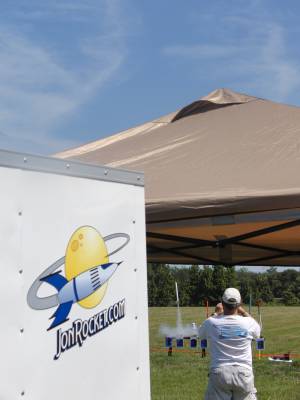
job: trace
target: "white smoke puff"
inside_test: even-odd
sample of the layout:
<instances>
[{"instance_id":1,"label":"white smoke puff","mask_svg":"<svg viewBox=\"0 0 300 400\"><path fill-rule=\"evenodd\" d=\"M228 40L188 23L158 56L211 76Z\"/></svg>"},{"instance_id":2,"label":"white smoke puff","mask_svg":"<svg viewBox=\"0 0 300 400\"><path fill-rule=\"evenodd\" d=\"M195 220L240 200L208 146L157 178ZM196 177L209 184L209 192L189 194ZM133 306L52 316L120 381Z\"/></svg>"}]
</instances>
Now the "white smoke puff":
<instances>
[{"instance_id":1,"label":"white smoke puff","mask_svg":"<svg viewBox=\"0 0 300 400\"><path fill-rule=\"evenodd\" d=\"M172 327L167 325L161 325L159 330L160 334L166 337L169 337L178 338L195 336L198 334L198 330L195 324L196 323L194 323L190 325L183 325L182 322L182 318L181 311L179 303L179 298L177 282L175 282L176 297L177 309L177 322L176 327Z\"/></svg>"},{"instance_id":2,"label":"white smoke puff","mask_svg":"<svg viewBox=\"0 0 300 400\"><path fill-rule=\"evenodd\" d=\"M159 331L162 336L169 337L177 338L194 336L197 335L198 331L199 330L195 329L192 325L184 325L173 327L166 325L161 325Z\"/></svg>"}]
</instances>

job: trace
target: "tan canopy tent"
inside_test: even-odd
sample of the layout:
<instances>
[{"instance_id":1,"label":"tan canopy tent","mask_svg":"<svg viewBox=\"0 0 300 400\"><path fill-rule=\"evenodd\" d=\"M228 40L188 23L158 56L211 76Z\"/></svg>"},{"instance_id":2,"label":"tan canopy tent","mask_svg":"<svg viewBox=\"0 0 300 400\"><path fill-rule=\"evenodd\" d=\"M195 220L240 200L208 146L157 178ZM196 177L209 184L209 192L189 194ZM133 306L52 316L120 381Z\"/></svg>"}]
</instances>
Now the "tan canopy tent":
<instances>
[{"instance_id":1,"label":"tan canopy tent","mask_svg":"<svg viewBox=\"0 0 300 400\"><path fill-rule=\"evenodd\" d=\"M221 89L171 114L117 134L61 153L55 156L127 169L145 172L147 239L148 261L181 264L269 265L300 265L300 108L277 103Z\"/></svg>"}]
</instances>

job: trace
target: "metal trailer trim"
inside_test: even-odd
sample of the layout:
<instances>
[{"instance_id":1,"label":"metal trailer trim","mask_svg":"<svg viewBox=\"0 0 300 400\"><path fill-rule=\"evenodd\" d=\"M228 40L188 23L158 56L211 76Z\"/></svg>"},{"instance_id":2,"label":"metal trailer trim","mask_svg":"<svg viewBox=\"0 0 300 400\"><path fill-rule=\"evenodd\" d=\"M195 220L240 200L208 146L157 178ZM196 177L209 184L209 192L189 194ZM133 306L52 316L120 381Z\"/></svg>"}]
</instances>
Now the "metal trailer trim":
<instances>
[{"instance_id":1,"label":"metal trailer trim","mask_svg":"<svg viewBox=\"0 0 300 400\"><path fill-rule=\"evenodd\" d=\"M144 186L144 174L139 172L113 168L92 164L84 163L77 161L73 161L38 155L29 154L4 150L0 150L0 166L4 167L13 168L24 170L41 172L76 177L127 184L138 186Z\"/></svg>"}]
</instances>

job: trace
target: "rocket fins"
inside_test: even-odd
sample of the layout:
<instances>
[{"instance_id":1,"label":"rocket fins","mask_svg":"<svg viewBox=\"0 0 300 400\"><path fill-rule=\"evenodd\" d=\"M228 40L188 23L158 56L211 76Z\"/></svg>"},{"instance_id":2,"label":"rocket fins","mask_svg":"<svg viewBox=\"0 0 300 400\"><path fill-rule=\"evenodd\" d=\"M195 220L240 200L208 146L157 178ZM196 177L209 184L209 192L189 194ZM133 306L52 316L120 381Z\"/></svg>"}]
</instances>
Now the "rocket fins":
<instances>
[{"instance_id":1,"label":"rocket fins","mask_svg":"<svg viewBox=\"0 0 300 400\"><path fill-rule=\"evenodd\" d=\"M119 266L123 261L122 261L118 263L108 263L102 264L100 265L103 270L104 270L110 267L111 265L116 264Z\"/></svg>"},{"instance_id":2,"label":"rocket fins","mask_svg":"<svg viewBox=\"0 0 300 400\"><path fill-rule=\"evenodd\" d=\"M110 267L113 263L104 263L106 264L101 264L101 268L104 270Z\"/></svg>"},{"instance_id":3,"label":"rocket fins","mask_svg":"<svg viewBox=\"0 0 300 400\"><path fill-rule=\"evenodd\" d=\"M59 306L55 312L50 318L50 319L55 318L51 325L50 326L47 330L50 330L63 323L69 319L67 317L71 309L73 302L71 301L69 302L63 303L59 305Z\"/></svg>"},{"instance_id":4,"label":"rocket fins","mask_svg":"<svg viewBox=\"0 0 300 400\"><path fill-rule=\"evenodd\" d=\"M46 282L51 285L55 287L59 292L60 290L60 289L68 283L68 281L64 276L60 275L59 271L52 274L48 275L40 279L42 281Z\"/></svg>"}]
</instances>

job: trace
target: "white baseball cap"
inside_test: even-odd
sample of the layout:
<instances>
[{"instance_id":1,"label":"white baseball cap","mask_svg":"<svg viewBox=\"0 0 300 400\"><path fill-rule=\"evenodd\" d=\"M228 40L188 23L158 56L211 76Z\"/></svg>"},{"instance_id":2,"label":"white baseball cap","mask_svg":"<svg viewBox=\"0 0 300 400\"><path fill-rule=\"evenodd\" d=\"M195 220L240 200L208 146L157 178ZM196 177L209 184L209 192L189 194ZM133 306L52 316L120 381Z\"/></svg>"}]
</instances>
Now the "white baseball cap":
<instances>
[{"instance_id":1,"label":"white baseball cap","mask_svg":"<svg viewBox=\"0 0 300 400\"><path fill-rule=\"evenodd\" d=\"M223 296L222 297L222 301L227 304L232 304L232 305L241 303L241 296L239 290L238 290L235 288L227 288L224 292Z\"/></svg>"}]
</instances>

